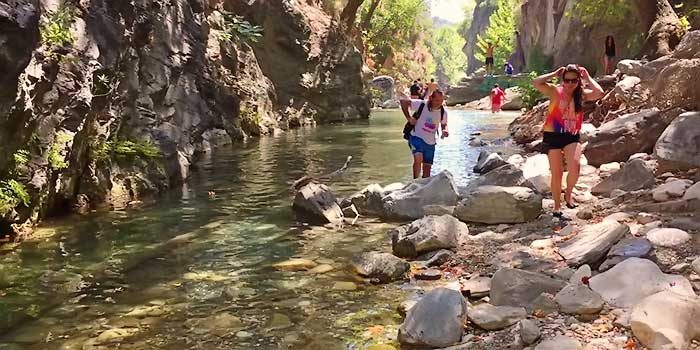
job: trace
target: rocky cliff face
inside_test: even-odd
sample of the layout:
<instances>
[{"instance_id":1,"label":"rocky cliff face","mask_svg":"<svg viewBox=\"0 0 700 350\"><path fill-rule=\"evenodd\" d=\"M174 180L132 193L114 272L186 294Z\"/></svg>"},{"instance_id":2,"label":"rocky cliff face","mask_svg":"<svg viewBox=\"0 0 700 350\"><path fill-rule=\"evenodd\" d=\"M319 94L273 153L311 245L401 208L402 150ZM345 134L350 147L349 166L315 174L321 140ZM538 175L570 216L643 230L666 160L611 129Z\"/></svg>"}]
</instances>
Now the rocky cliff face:
<instances>
[{"instance_id":1,"label":"rocky cliff face","mask_svg":"<svg viewBox=\"0 0 700 350\"><path fill-rule=\"evenodd\" d=\"M314 5L293 1L227 1L180 0L108 1L10 0L0 4L0 168L0 214L1 232L7 232L9 224L34 223L39 217L62 211L93 208L105 204L120 206L184 181L198 153L207 151L211 146L314 121L340 121L368 116L368 100L362 95L361 58L350 42L338 31L327 14ZM263 37L256 44L237 35L235 15L242 15L264 28ZM21 201L22 191L15 186L15 181L25 187L30 199Z\"/></svg>"},{"instance_id":2,"label":"rocky cliff face","mask_svg":"<svg viewBox=\"0 0 700 350\"><path fill-rule=\"evenodd\" d=\"M541 1L526 1L521 6L521 13L517 25L520 36L520 44L514 57L525 57L527 65L532 55L541 55L555 67L573 63L581 64L587 67L592 73L601 70L601 59L604 53L604 41L607 34L615 37L618 57L630 57L635 54L634 47L639 39L639 34L647 32L648 28L642 28L632 17L626 26L616 26L605 23L600 23L594 26L587 27L570 14L576 1L570 0L543 0Z\"/></svg>"},{"instance_id":3,"label":"rocky cliff face","mask_svg":"<svg viewBox=\"0 0 700 350\"><path fill-rule=\"evenodd\" d=\"M482 34L488 26L490 16L496 9L496 2L492 0L477 0L474 10L472 23L465 38L466 43L463 49L468 59L467 73L470 74L474 72L485 63L480 61L475 56L477 35Z\"/></svg>"}]
</instances>

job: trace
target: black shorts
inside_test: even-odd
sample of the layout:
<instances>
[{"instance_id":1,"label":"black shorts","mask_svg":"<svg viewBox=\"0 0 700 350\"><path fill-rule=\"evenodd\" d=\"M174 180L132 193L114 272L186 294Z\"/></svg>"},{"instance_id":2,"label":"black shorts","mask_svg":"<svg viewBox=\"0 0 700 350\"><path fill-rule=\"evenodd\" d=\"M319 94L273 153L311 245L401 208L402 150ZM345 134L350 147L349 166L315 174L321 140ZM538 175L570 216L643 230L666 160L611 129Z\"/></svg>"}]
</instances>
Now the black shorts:
<instances>
[{"instance_id":1,"label":"black shorts","mask_svg":"<svg viewBox=\"0 0 700 350\"><path fill-rule=\"evenodd\" d=\"M494 58L492 57L486 57L485 62L486 65L493 65L494 63Z\"/></svg>"},{"instance_id":2,"label":"black shorts","mask_svg":"<svg viewBox=\"0 0 700 350\"><path fill-rule=\"evenodd\" d=\"M550 150L562 149L568 145L574 143L580 143L580 134L563 133L549 132L543 132L543 149L546 153Z\"/></svg>"}]
</instances>

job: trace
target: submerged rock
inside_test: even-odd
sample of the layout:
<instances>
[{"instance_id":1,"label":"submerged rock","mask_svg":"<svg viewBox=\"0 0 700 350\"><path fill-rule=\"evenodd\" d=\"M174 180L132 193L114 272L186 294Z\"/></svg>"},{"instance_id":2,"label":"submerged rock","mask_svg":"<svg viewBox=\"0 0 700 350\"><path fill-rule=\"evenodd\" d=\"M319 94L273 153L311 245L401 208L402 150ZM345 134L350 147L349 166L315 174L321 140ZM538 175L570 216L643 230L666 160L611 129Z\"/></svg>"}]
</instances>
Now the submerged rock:
<instances>
[{"instance_id":1,"label":"submerged rock","mask_svg":"<svg viewBox=\"0 0 700 350\"><path fill-rule=\"evenodd\" d=\"M463 327L467 319L467 303L459 291L443 288L438 288L428 293L413 307L409 310L405 320L399 329L398 339L401 344L409 346L438 348L453 345L461 340Z\"/></svg>"}]
</instances>

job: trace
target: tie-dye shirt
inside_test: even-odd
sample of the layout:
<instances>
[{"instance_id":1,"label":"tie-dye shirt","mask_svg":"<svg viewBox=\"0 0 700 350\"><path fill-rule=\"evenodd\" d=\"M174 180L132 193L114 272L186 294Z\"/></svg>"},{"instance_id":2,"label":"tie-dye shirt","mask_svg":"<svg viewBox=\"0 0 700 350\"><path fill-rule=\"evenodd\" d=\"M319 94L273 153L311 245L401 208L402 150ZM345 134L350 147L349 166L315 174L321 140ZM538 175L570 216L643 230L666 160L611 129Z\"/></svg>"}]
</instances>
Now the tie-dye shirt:
<instances>
[{"instance_id":1,"label":"tie-dye shirt","mask_svg":"<svg viewBox=\"0 0 700 350\"><path fill-rule=\"evenodd\" d=\"M581 128L583 120L583 112L576 112L573 98L569 99L568 104L563 100L565 99L564 94L563 87L556 87L557 98L550 103L543 128L543 132L569 133L574 135L578 134Z\"/></svg>"},{"instance_id":2,"label":"tie-dye shirt","mask_svg":"<svg viewBox=\"0 0 700 350\"><path fill-rule=\"evenodd\" d=\"M430 145L436 144L436 134L438 131L438 124L447 125L447 110L444 114L441 121L440 108L429 110L427 100L413 99L411 101L411 111L417 111L422 103L425 103L422 113L418 118L417 122L413 131L412 130L412 135L421 138L426 143Z\"/></svg>"}]
</instances>

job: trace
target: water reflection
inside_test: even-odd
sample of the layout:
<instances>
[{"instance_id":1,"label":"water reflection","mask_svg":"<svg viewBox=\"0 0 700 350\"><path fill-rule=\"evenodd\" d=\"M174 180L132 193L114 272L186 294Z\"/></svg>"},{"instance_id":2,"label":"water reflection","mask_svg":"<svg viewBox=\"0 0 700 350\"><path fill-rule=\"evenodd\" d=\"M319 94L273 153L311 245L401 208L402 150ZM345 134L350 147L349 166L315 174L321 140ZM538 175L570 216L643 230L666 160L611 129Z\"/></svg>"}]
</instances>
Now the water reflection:
<instances>
[{"instance_id":1,"label":"water reflection","mask_svg":"<svg viewBox=\"0 0 700 350\"><path fill-rule=\"evenodd\" d=\"M395 111L374 113L371 121L349 125L298 130L216 151L196 165L189 185L166 195L155 204L141 209L70 218L51 223L43 231L49 232L0 257L0 341L30 349L104 349L120 344L120 348L207 349L251 349L336 349L359 348L373 340L361 336L373 324L385 325L387 334L395 334L395 326L400 320L394 310L402 292L395 286L369 286L353 274L348 264L349 257L364 250L389 248L385 233L389 225L378 223L336 230L298 226L290 219L290 184L300 176L325 174L340 168L349 154L354 158L348 171L330 185L341 195L347 195L373 182L384 184L409 180L411 155L401 133L404 118ZM450 137L438 143L434 171L449 169L459 184L468 182L479 150L466 145L471 132L482 131L485 139L503 138L510 116L493 117L489 114L450 110ZM324 266L325 273L287 272L274 270L270 265L297 256Z\"/></svg>"}]
</instances>

